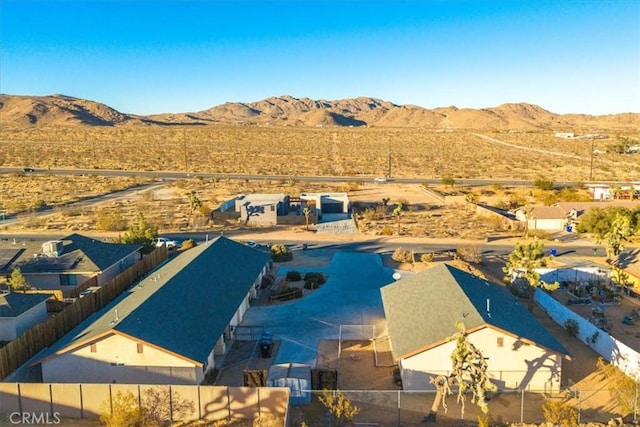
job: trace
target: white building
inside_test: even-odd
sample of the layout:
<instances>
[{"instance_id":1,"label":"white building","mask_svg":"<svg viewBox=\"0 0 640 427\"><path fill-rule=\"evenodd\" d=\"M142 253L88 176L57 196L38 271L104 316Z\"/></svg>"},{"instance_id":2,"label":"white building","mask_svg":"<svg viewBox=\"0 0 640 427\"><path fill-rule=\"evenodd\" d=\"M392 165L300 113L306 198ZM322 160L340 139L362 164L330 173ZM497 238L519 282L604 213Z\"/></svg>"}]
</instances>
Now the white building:
<instances>
[{"instance_id":1,"label":"white building","mask_svg":"<svg viewBox=\"0 0 640 427\"><path fill-rule=\"evenodd\" d=\"M424 271L381 288L382 299L394 358L398 362L404 390L433 390L433 385L429 381L430 377L450 373L452 366L450 358L456 344L447 338L457 333L456 322L462 322L465 326L469 340L483 353L488 365L488 374L499 390L512 389L523 389L550 392L560 390L562 359L569 353L507 289L445 264L438 264Z\"/></svg>"},{"instance_id":2,"label":"white building","mask_svg":"<svg viewBox=\"0 0 640 427\"><path fill-rule=\"evenodd\" d=\"M200 384L207 372L215 367L215 358L225 354L234 336L235 328L240 323L268 268L269 255L224 237L220 237L209 244L198 246L178 256L110 304L96 316L92 316L48 349L34 364L41 364L43 382L177 384Z\"/></svg>"}]
</instances>

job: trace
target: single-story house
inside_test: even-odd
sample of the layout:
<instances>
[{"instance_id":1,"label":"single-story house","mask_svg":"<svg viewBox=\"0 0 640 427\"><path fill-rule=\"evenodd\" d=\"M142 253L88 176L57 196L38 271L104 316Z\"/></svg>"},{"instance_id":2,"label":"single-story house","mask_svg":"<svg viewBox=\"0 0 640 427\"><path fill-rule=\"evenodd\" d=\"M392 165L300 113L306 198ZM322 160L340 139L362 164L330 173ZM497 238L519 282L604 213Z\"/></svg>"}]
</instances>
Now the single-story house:
<instances>
[{"instance_id":1,"label":"single-story house","mask_svg":"<svg viewBox=\"0 0 640 427\"><path fill-rule=\"evenodd\" d=\"M184 252L153 272L98 313L93 315L48 349L34 364L41 364L43 382L182 384L199 384L216 365L216 357L224 355L232 342L236 326L240 324L267 271L270 263L268 254L221 236L214 240Z\"/></svg>"},{"instance_id":2,"label":"single-story house","mask_svg":"<svg viewBox=\"0 0 640 427\"><path fill-rule=\"evenodd\" d=\"M289 209L289 196L282 194L252 194L248 195L240 195L235 198L235 211L239 213L241 221L246 225L254 225L273 226L277 225L278 221L277 217L288 215Z\"/></svg>"},{"instance_id":3,"label":"single-story house","mask_svg":"<svg viewBox=\"0 0 640 427\"><path fill-rule=\"evenodd\" d=\"M575 231L575 225L580 222L580 217L595 208L622 207L632 210L640 207L640 201L618 200L608 200L610 201L590 202L559 202L552 206L535 206L528 212L522 209L515 210L516 218L520 221L527 221L528 229L533 230L560 231ZM570 225L570 229L566 228Z\"/></svg>"},{"instance_id":4,"label":"single-story house","mask_svg":"<svg viewBox=\"0 0 640 427\"><path fill-rule=\"evenodd\" d=\"M455 343L447 339L457 332L456 323L461 321L465 325L469 340L482 352L488 364L489 375L500 390L511 389L522 389L542 391L559 391L563 358L568 357L569 353L519 301L505 287L485 280L446 264L438 264L424 271L380 288L393 356L399 367L404 390L433 390L433 385L429 381L430 377L449 373L452 367L450 356L455 348Z\"/></svg>"},{"instance_id":5,"label":"single-story house","mask_svg":"<svg viewBox=\"0 0 640 427\"><path fill-rule=\"evenodd\" d=\"M37 324L43 322L47 319L47 312L46 301L52 296L48 294L14 293L0 294L0 341L11 341L23 333Z\"/></svg>"},{"instance_id":6,"label":"single-story house","mask_svg":"<svg viewBox=\"0 0 640 427\"><path fill-rule=\"evenodd\" d=\"M139 251L142 246L135 244L128 244L110 243L77 234L73 234L61 239L44 242L38 241L22 241L8 240L0 241L0 274L9 275L15 267L19 267L24 277L32 288L46 290L60 290L65 295L79 287L92 278L96 279L95 285L99 286L109 281L142 258Z\"/></svg>"},{"instance_id":7,"label":"single-story house","mask_svg":"<svg viewBox=\"0 0 640 427\"><path fill-rule=\"evenodd\" d=\"M598 201L615 199L628 200L640 199L640 182L633 182L615 186L608 184L587 184L585 185L592 196L594 200Z\"/></svg>"},{"instance_id":8,"label":"single-story house","mask_svg":"<svg viewBox=\"0 0 640 427\"><path fill-rule=\"evenodd\" d=\"M318 212L318 218L321 219L323 214L346 214L350 212L351 207L347 193L303 193L299 196L302 201L306 201L310 205Z\"/></svg>"}]
</instances>

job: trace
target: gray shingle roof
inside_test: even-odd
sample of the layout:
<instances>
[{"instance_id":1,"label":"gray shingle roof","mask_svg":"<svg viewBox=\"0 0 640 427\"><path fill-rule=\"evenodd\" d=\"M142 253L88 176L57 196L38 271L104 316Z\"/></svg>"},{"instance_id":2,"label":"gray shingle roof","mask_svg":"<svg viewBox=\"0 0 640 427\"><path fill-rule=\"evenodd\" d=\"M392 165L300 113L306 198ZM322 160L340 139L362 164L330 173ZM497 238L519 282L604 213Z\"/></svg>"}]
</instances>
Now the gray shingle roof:
<instances>
[{"instance_id":1,"label":"gray shingle roof","mask_svg":"<svg viewBox=\"0 0 640 427\"><path fill-rule=\"evenodd\" d=\"M118 331L163 348L196 362L205 362L215 343L222 334L256 279L269 259L269 255L224 237L220 237L206 245L200 245L180 255L153 272L138 285L128 290L101 311L93 315L57 342L41 356L45 358L110 331ZM114 322L116 309L119 320Z\"/></svg>"},{"instance_id":2,"label":"gray shingle roof","mask_svg":"<svg viewBox=\"0 0 640 427\"><path fill-rule=\"evenodd\" d=\"M44 294L32 294L11 293L4 295L0 295L0 317L7 318L17 317L46 300L52 297L52 295Z\"/></svg>"},{"instance_id":3,"label":"gray shingle roof","mask_svg":"<svg viewBox=\"0 0 640 427\"><path fill-rule=\"evenodd\" d=\"M25 254L29 257L22 256L15 264L21 268L22 272L31 274L57 272L79 273L98 272L103 271L140 249L141 245L133 244L110 243L77 234L73 234L59 240L63 241L63 252L59 257L32 256L37 253L32 251ZM37 246L37 250L41 254L42 241Z\"/></svg>"},{"instance_id":4,"label":"gray shingle roof","mask_svg":"<svg viewBox=\"0 0 640 427\"><path fill-rule=\"evenodd\" d=\"M425 349L443 342L457 331L455 323L462 320L468 330L486 325L499 329L518 337L529 340L552 351L565 355L570 354L505 287L484 280L446 264L439 264L417 274L381 288L382 299L394 356L397 360L415 354ZM489 300L489 312L487 312L487 300Z\"/></svg>"}]
</instances>

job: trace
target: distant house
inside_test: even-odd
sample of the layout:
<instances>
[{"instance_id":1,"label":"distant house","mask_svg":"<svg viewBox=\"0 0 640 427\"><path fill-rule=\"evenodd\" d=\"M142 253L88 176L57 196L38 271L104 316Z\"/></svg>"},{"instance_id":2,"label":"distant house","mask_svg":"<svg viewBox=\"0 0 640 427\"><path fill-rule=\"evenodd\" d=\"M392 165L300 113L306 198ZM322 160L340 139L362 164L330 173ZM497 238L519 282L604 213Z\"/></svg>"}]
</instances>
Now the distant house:
<instances>
[{"instance_id":1,"label":"distant house","mask_svg":"<svg viewBox=\"0 0 640 427\"><path fill-rule=\"evenodd\" d=\"M580 222L580 218L589 211L596 208L619 207L624 207L632 210L640 207L640 201L618 200L612 200L605 202L559 202L552 206L536 206L527 212L523 209L519 209L515 212L517 220L526 222L529 230L562 231L575 231L575 225Z\"/></svg>"},{"instance_id":2,"label":"distant house","mask_svg":"<svg viewBox=\"0 0 640 427\"><path fill-rule=\"evenodd\" d=\"M571 132L555 132L555 137L560 138L567 139L571 139L575 137L575 134Z\"/></svg>"},{"instance_id":3,"label":"distant house","mask_svg":"<svg viewBox=\"0 0 640 427\"><path fill-rule=\"evenodd\" d=\"M251 194L249 195L240 195L235 198L235 211L240 213L240 218L243 223L247 225L252 225L275 226L278 222L278 216L283 216L288 215L289 209L289 196L282 194Z\"/></svg>"},{"instance_id":4,"label":"distant house","mask_svg":"<svg viewBox=\"0 0 640 427\"><path fill-rule=\"evenodd\" d=\"M346 214L350 212L351 207L347 193L303 193L299 196L301 200L305 201L315 209L318 213L319 218L322 218L322 214Z\"/></svg>"},{"instance_id":5,"label":"distant house","mask_svg":"<svg viewBox=\"0 0 640 427\"><path fill-rule=\"evenodd\" d=\"M268 269L269 255L224 237L219 238L181 254L154 272L146 279L122 295L100 312L86 320L47 350L35 364L41 363L43 382L114 383L181 384L200 384L208 372L216 367L216 357L224 355L233 340L236 326L240 323Z\"/></svg>"},{"instance_id":6,"label":"distant house","mask_svg":"<svg viewBox=\"0 0 640 427\"><path fill-rule=\"evenodd\" d=\"M129 244L106 243L100 240L76 234L72 234L59 240L50 241L45 243L32 241L17 242L13 241L0 241L0 273L9 274L16 267L20 268L24 277L32 288L47 290L59 290L66 294L81 286L91 278L96 278L96 285L101 285L112 279L141 258L139 251L141 245Z\"/></svg>"},{"instance_id":7,"label":"distant house","mask_svg":"<svg viewBox=\"0 0 640 427\"><path fill-rule=\"evenodd\" d=\"M511 389L524 389L544 391L559 391L563 358L568 357L568 352L505 287L484 280L446 264L439 264L424 271L381 288L382 299L393 355L399 366L404 390L433 390L429 377L451 372L450 356L456 344L446 339L457 332L456 322L463 322L468 333L468 338L483 354L488 363L489 375L500 390Z\"/></svg>"},{"instance_id":8,"label":"distant house","mask_svg":"<svg viewBox=\"0 0 640 427\"><path fill-rule=\"evenodd\" d=\"M627 200L640 199L640 182L632 182L615 186L607 184L586 184L585 186L594 199L599 201L615 199L620 200Z\"/></svg>"},{"instance_id":9,"label":"distant house","mask_svg":"<svg viewBox=\"0 0 640 427\"><path fill-rule=\"evenodd\" d=\"M46 302L52 295L18 293L0 294L0 341L9 341L14 339L35 325L44 321L47 319L47 313Z\"/></svg>"}]
</instances>

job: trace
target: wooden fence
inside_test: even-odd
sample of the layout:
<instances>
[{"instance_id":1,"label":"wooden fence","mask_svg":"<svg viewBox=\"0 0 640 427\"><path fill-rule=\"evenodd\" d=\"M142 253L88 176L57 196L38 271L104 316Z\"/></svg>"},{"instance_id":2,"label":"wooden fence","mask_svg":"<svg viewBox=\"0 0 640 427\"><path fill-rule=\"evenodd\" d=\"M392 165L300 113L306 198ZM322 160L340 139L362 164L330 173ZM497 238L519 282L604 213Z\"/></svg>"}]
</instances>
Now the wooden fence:
<instances>
[{"instance_id":1,"label":"wooden fence","mask_svg":"<svg viewBox=\"0 0 640 427\"><path fill-rule=\"evenodd\" d=\"M167 251L165 247L161 247L146 255L138 262L104 285L97 291L79 299L74 303L69 305L56 315L48 320L33 327L0 349L0 378L4 379L12 372L43 349L50 346L91 315L104 307L137 280L153 269L167 258Z\"/></svg>"},{"instance_id":2,"label":"wooden fence","mask_svg":"<svg viewBox=\"0 0 640 427\"><path fill-rule=\"evenodd\" d=\"M63 419L66 424L70 423L69 419L94 419L114 405L114 399L118 393L132 394L136 403L144 406L147 395L152 391L163 399L155 402L155 410L166 415L171 421L245 419L253 421L263 415L270 415L282 422L272 425L285 427L289 405L289 388L270 388L182 385L152 385L52 383L0 383L0 424L5 425L2 420L9 421L6 425L14 419L20 419L21 414L36 415L50 420ZM174 407L177 402L187 403L188 410L177 411Z\"/></svg>"}]
</instances>

